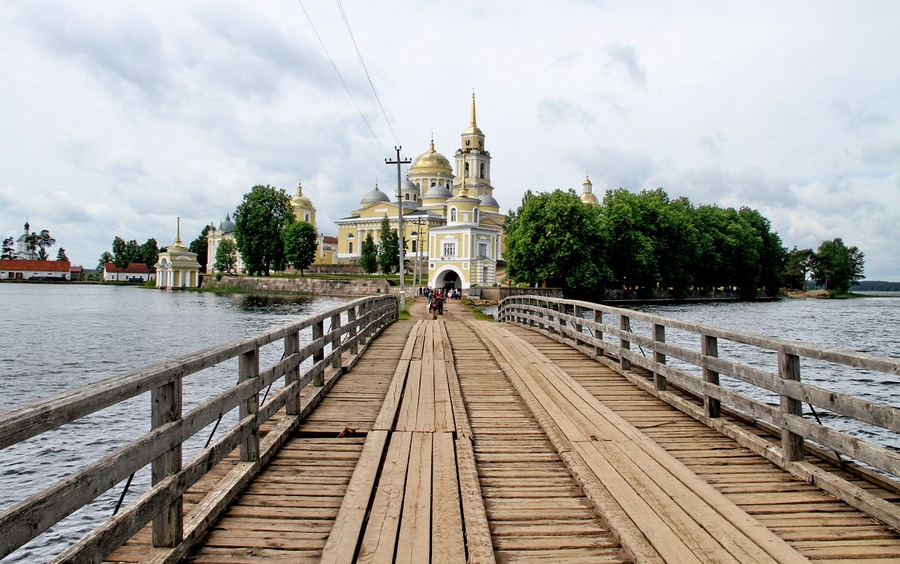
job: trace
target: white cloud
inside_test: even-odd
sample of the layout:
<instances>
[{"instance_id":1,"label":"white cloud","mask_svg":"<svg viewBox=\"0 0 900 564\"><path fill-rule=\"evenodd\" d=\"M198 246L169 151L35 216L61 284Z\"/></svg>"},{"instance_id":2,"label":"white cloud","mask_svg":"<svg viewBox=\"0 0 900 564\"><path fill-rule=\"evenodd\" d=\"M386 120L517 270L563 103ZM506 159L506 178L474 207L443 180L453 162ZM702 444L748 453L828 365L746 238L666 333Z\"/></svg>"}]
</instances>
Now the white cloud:
<instances>
[{"instance_id":1,"label":"white cloud","mask_svg":"<svg viewBox=\"0 0 900 564\"><path fill-rule=\"evenodd\" d=\"M299 4L226 0L213 6L198 0L139 3L92 0L77 3L39 0L0 4L0 122L0 235L18 235L27 216L34 227L47 228L74 260L91 266L116 235L168 244L174 236L175 217L181 215L183 237L190 240L210 221L218 223L254 184L272 184L293 192L299 179L317 207L320 231L336 233L332 220L346 216L377 180L392 190L395 172L383 163L397 143L412 157L425 151L433 131L437 150L451 157L468 122L472 88L478 95L478 124L486 133L496 197L504 208L517 206L525 189L576 188L589 171L596 193L622 186L634 190L662 186L672 197L687 196L697 204L749 205L769 217L787 245L814 246L838 236L866 251L868 277L900 280L900 254L893 236L900 213L898 118L900 70L892 59L900 49L900 5L879 2L762 4L688 2L665 8L635 4L494 2L468 5L398 1L343 6L396 136L383 118L336 5L304 3L323 42L378 139L374 139L333 69Z\"/></svg>"}]
</instances>

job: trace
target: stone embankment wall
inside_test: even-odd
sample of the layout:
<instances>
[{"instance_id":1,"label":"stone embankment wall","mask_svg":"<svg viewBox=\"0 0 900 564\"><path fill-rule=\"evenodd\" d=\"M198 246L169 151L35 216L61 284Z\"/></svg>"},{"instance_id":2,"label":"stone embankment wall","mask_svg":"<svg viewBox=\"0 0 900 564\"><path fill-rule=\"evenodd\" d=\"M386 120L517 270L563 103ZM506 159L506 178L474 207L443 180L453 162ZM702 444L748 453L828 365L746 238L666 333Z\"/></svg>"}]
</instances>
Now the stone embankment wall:
<instances>
[{"instance_id":1,"label":"stone embankment wall","mask_svg":"<svg viewBox=\"0 0 900 564\"><path fill-rule=\"evenodd\" d=\"M373 279L332 280L305 278L257 277L246 277L224 276L218 281L212 276L204 277L203 286L212 288L229 286L243 290L263 292L299 292L318 295L345 296L361 296L393 293L397 293L398 289L389 285L386 281Z\"/></svg>"}]
</instances>

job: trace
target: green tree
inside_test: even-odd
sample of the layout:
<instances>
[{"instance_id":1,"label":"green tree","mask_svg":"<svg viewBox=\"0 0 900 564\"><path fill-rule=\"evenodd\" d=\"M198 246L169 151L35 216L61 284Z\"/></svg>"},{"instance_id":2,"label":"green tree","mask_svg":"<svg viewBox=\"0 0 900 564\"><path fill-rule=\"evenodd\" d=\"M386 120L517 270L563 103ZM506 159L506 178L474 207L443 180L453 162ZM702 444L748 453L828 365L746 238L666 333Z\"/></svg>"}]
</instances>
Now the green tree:
<instances>
[{"instance_id":1,"label":"green tree","mask_svg":"<svg viewBox=\"0 0 900 564\"><path fill-rule=\"evenodd\" d=\"M10 260L15 258L14 252L15 252L14 246L15 242L14 237L9 237L4 239L2 245L2 255L0 255L0 259Z\"/></svg>"},{"instance_id":2,"label":"green tree","mask_svg":"<svg viewBox=\"0 0 900 564\"><path fill-rule=\"evenodd\" d=\"M283 234L284 242L284 252L287 263L304 275L304 269L314 262L318 245L318 235L314 227L309 223L305 221L297 221L288 225L285 229Z\"/></svg>"},{"instance_id":3,"label":"green tree","mask_svg":"<svg viewBox=\"0 0 900 564\"><path fill-rule=\"evenodd\" d=\"M660 279L653 239L644 229L642 225L646 211L638 196L621 188L606 193L601 207L604 218L609 230L608 234L609 238L607 263L617 283L623 287L646 291L657 287Z\"/></svg>"},{"instance_id":4,"label":"green tree","mask_svg":"<svg viewBox=\"0 0 900 564\"><path fill-rule=\"evenodd\" d=\"M114 256L108 251L104 251L101 255L98 261L98 265L97 270L102 272L103 269L106 264L114 261Z\"/></svg>"},{"instance_id":5,"label":"green tree","mask_svg":"<svg viewBox=\"0 0 900 564\"><path fill-rule=\"evenodd\" d=\"M69 260L66 254L65 249L61 247L58 251L56 258L56 261L67 261Z\"/></svg>"},{"instance_id":6,"label":"green tree","mask_svg":"<svg viewBox=\"0 0 900 564\"><path fill-rule=\"evenodd\" d=\"M812 260L812 272L813 280L827 290L833 295L846 294L852 285L863 279L864 275L864 253L855 246L847 247L839 237L831 241L826 241L821 244Z\"/></svg>"},{"instance_id":7,"label":"green tree","mask_svg":"<svg viewBox=\"0 0 900 564\"><path fill-rule=\"evenodd\" d=\"M607 230L598 207L584 205L574 191L556 191L549 193L526 193L520 207L510 214L504 227L506 234L508 273L513 279L531 284L543 283L563 288L568 295L596 300L612 278L612 272L605 263L606 251L605 237Z\"/></svg>"},{"instance_id":8,"label":"green tree","mask_svg":"<svg viewBox=\"0 0 900 564\"><path fill-rule=\"evenodd\" d=\"M229 238L223 238L219 243L216 249L214 267L217 271L229 274L235 272L237 261L237 248L233 239Z\"/></svg>"},{"instance_id":9,"label":"green tree","mask_svg":"<svg viewBox=\"0 0 900 564\"><path fill-rule=\"evenodd\" d=\"M380 242L378 246L378 264L383 274L388 275L399 269L399 238L397 232L390 227L389 219L385 216L382 220L380 227Z\"/></svg>"},{"instance_id":10,"label":"green tree","mask_svg":"<svg viewBox=\"0 0 900 564\"><path fill-rule=\"evenodd\" d=\"M116 267L121 269L125 268L131 263L128 245L125 240L118 236L116 236L112 244L112 261Z\"/></svg>"},{"instance_id":11,"label":"green tree","mask_svg":"<svg viewBox=\"0 0 900 564\"><path fill-rule=\"evenodd\" d=\"M372 234L368 232L361 248L361 266L366 274L372 274L378 270L378 251L373 239Z\"/></svg>"},{"instance_id":12,"label":"green tree","mask_svg":"<svg viewBox=\"0 0 900 564\"><path fill-rule=\"evenodd\" d=\"M792 250L787 253L785 269L783 278L787 287L794 290L805 290L807 281L812 267L813 258L815 254L811 249L799 249L795 246Z\"/></svg>"},{"instance_id":13,"label":"green tree","mask_svg":"<svg viewBox=\"0 0 900 564\"><path fill-rule=\"evenodd\" d=\"M210 225L205 225L198 236L189 244L189 250L197 254L197 260L200 265L200 272L207 272L208 241L207 236L210 229Z\"/></svg>"},{"instance_id":14,"label":"green tree","mask_svg":"<svg viewBox=\"0 0 900 564\"><path fill-rule=\"evenodd\" d=\"M159 249L155 238L149 238L144 244L140 246L140 262L143 262L148 268L152 268L156 264L160 250Z\"/></svg>"},{"instance_id":15,"label":"green tree","mask_svg":"<svg viewBox=\"0 0 900 564\"><path fill-rule=\"evenodd\" d=\"M128 259L128 264L135 263L144 263L144 258L141 246L134 238L126 243L126 248L125 252Z\"/></svg>"},{"instance_id":16,"label":"green tree","mask_svg":"<svg viewBox=\"0 0 900 564\"><path fill-rule=\"evenodd\" d=\"M285 262L283 234L284 227L295 221L294 211L289 197L284 190L268 186L257 185L253 187L249 193L245 194L242 203L236 208L234 220L235 226L234 231L237 248L241 255L246 269L251 275L258 274L269 276L271 270L283 270Z\"/></svg>"},{"instance_id":17,"label":"green tree","mask_svg":"<svg viewBox=\"0 0 900 564\"><path fill-rule=\"evenodd\" d=\"M33 232L29 235L28 248L33 252L37 252L37 256L38 260L48 260L48 256L47 249L55 244L56 240L50 236L49 231L45 229L38 234Z\"/></svg>"}]
</instances>

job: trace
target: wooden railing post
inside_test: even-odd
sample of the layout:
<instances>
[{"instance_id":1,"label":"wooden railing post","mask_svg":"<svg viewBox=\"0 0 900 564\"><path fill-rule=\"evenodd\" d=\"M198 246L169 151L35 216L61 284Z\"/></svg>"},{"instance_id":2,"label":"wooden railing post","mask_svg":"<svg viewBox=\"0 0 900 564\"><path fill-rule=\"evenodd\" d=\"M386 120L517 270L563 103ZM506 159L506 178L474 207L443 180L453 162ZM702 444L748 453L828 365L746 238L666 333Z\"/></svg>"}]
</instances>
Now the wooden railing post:
<instances>
[{"instance_id":1,"label":"wooden railing post","mask_svg":"<svg viewBox=\"0 0 900 564\"><path fill-rule=\"evenodd\" d=\"M718 357L718 351L717 338L709 335L701 334L701 355L716 358ZM710 396L704 392L704 408L706 416L713 418L721 416L721 409L720 400L709 397ZM718 386L719 384L719 373L704 367L702 368L704 382Z\"/></svg>"},{"instance_id":2,"label":"wooden railing post","mask_svg":"<svg viewBox=\"0 0 900 564\"><path fill-rule=\"evenodd\" d=\"M603 312L596 308L593 312L593 320L595 324L595 327L600 324L602 324L603 316ZM603 332L599 330L595 329L594 336L595 342L602 343L603 339ZM599 356L603 356L604 352L604 348L601 344L595 346L595 353Z\"/></svg>"},{"instance_id":3,"label":"wooden railing post","mask_svg":"<svg viewBox=\"0 0 900 564\"><path fill-rule=\"evenodd\" d=\"M655 324L653 326L653 332L654 340L659 343L665 343L666 337L665 325ZM667 388L667 380L665 376L659 372L654 372L654 384L657 391L665 391ZM657 363L665 365L667 360L666 355L655 350L654 359Z\"/></svg>"},{"instance_id":4,"label":"wooden railing post","mask_svg":"<svg viewBox=\"0 0 900 564\"><path fill-rule=\"evenodd\" d=\"M314 365L324 359L324 321L318 321L312 325L313 352L312 357ZM313 378L312 384L319 387L324 386L324 371L321 367Z\"/></svg>"},{"instance_id":5,"label":"wooden railing post","mask_svg":"<svg viewBox=\"0 0 900 564\"><path fill-rule=\"evenodd\" d=\"M630 317L624 315L620 315L620 329L624 332L630 332ZM623 370L630 370L631 366L630 362L620 350L620 368ZM630 350L631 346L630 341L624 338L624 336L620 338L620 349L625 350Z\"/></svg>"},{"instance_id":6,"label":"wooden railing post","mask_svg":"<svg viewBox=\"0 0 900 564\"><path fill-rule=\"evenodd\" d=\"M574 327L576 334L575 341L576 339L576 345L582 345L584 341L582 336L583 330L583 326L580 320L582 319L582 307L577 304L573 306L573 315L576 319Z\"/></svg>"},{"instance_id":7,"label":"wooden railing post","mask_svg":"<svg viewBox=\"0 0 900 564\"><path fill-rule=\"evenodd\" d=\"M354 356L358 354L359 347L356 338L358 334L357 308L355 307L350 307L347 311L349 329L348 336L351 344L349 350L350 354Z\"/></svg>"},{"instance_id":8,"label":"wooden railing post","mask_svg":"<svg viewBox=\"0 0 900 564\"><path fill-rule=\"evenodd\" d=\"M259 378L259 351L257 346L251 350L239 356L239 382L244 382L248 380ZM253 425L253 430L248 438L240 444L240 461L245 462L251 462L259 459L259 434L258 423ZM239 406L239 415L240 421L249 416L256 417L259 409L259 386L256 386L256 392Z\"/></svg>"},{"instance_id":9,"label":"wooden railing post","mask_svg":"<svg viewBox=\"0 0 900 564\"><path fill-rule=\"evenodd\" d=\"M300 349L299 336L299 331L294 331L284 336L284 358L286 359L293 355L298 353ZM300 401L299 397L300 391L298 388L297 394L287 398L285 406L287 415L295 415L299 414L300 406ZM299 382L300 368L299 363L298 366L287 371L285 375L285 387L289 386L295 382Z\"/></svg>"},{"instance_id":10,"label":"wooden railing post","mask_svg":"<svg viewBox=\"0 0 900 564\"><path fill-rule=\"evenodd\" d=\"M341 368L342 358L342 345L341 341L342 335L341 328L342 328L340 311L339 311L331 317L331 350L333 354L332 361L332 368L337 369Z\"/></svg>"},{"instance_id":11,"label":"wooden railing post","mask_svg":"<svg viewBox=\"0 0 900 564\"><path fill-rule=\"evenodd\" d=\"M786 427L781 427L783 459L785 464L803 460L803 437L789 431ZM800 357L787 353L783 350L779 350L779 376L785 380L800 381ZM780 400L782 412L786 415L802 416L802 402L782 394Z\"/></svg>"},{"instance_id":12,"label":"wooden railing post","mask_svg":"<svg viewBox=\"0 0 900 564\"><path fill-rule=\"evenodd\" d=\"M180 419L182 415L182 386L183 374L177 374L171 382L153 389L151 393L151 427L155 429ZM180 496L167 506L153 519L152 534L152 543L154 547L174 547L183 540L183 500ZM179 444L152 461L151 466L152 485L156 485L167 477L180 471L182 467L182 445Z\"/></svg>"}]
</instances>

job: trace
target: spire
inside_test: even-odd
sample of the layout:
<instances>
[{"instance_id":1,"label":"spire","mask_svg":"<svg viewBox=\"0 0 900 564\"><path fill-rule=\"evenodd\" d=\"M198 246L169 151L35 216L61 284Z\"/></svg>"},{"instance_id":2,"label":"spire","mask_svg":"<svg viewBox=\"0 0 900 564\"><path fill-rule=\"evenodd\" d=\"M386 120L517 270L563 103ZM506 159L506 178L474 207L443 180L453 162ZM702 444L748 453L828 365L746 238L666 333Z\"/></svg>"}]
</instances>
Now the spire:
<instances>
[{"instance_id":1,"label":"spire","mask_svg":"<svg viewBox=\"0 0 900 564\"><path fill-rule=\"evenodd\" d=\"M297 196L302 196L302 179L298 179Z\"/></svg>"},{"instance_id":2,"label":"spire","mask_svg":"<svg viewBox=\"0 0 900 564\"><path fill-rule=\"evenodd\" d=\"M473 89L472 99L471 112L471 120L470 127L473 129L477 127L476 122L476 113L475 94Z\"/></svg>"}]
</instances>

